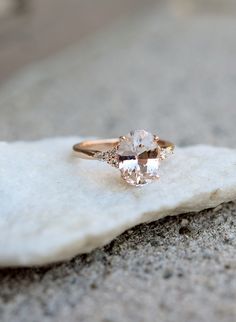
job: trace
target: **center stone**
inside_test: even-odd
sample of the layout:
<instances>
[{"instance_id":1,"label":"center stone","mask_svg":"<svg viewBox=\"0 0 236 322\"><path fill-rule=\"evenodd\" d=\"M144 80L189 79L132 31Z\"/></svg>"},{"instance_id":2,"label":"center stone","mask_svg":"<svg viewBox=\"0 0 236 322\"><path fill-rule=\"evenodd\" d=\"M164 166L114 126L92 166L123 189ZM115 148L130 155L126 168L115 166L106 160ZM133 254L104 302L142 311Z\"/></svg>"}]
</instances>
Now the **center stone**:
<instances>
[{"instance_id":1,"label":"center stone","mask_svg":"<svg viewBox=\"0 0 236 322\"><path fill-rule=\"evenodd\" d=\"M132 185L138 186L139 185L143 185L151 182L155 179L159 178L158 174L159 162L160 149L154 136L150 133L144 130L136 130L131 132L127 135L120 138L120 142L117 151L117 156L122 178L127 182Z\"/></svg>"}]
</instances>

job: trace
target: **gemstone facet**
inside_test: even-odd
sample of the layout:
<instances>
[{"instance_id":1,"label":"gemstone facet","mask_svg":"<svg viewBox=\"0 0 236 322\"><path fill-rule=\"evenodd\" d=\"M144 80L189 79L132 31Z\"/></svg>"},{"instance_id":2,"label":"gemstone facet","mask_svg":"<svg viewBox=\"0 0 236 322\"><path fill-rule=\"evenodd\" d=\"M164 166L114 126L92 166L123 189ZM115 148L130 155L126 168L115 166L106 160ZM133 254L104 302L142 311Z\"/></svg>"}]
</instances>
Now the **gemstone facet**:
<instances>
[{"instance_id":1,"label":"gemstone facet","mask_svg":"<svg viewBox=\"0 0 236 322\"><path fill-rule=\"evenodd\" d=\"M131 131L128 135L121 137L117 150L117 154L118 166L120 170L122 178L129 184L137 186L146 184L151 182L159 177L158 173L160 157L160 148L156 137L150 133L144 130L134 130L136 131Z\"/></svg>"}]
</instances>

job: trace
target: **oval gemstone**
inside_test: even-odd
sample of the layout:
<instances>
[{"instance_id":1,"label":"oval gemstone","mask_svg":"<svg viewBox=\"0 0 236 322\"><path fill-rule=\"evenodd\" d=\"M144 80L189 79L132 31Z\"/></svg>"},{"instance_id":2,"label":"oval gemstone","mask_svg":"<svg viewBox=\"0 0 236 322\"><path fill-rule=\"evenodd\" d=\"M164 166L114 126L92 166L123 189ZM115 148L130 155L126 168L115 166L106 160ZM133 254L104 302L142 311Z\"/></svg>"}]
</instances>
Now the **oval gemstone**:
<instances>
[{"instance_id":1,"label":"oval gemstone","mask_svg":"<svg viewBox=\"0 0 236 322\"><path fill-rule=\"evenodd\" d=\"M146 184L151 182L154 180L159 178L158 171L159 167L159 163L160 149L157 142L156 138L150 133L144 130L136 130L129 133L129 134L121 138L117 152L118 163L122 178L127 182L132 185L138 186Z\"/></svg>"}]
</instances>

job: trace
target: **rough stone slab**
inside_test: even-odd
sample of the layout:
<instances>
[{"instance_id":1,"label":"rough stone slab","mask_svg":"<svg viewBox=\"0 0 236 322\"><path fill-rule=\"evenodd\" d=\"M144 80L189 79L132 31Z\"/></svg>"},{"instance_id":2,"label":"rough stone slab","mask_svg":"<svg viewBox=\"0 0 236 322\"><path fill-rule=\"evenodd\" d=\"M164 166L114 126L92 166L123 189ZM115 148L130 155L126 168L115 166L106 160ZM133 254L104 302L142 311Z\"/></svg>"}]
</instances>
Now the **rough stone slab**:
<instances>
[{"instance_id":1,"label":"rough stone slab","mask_svg":"<svg viewBox=\"0 0 236 322\"><path fill-rule=\"evenodd\" d=\"M189 212L194 212L219 205L221 203L236 199L236 151L232 149L198 145L186 148L177 148L175 155L162 163L160 174L161 178L158 182L139 188L129 186L120 179L119 171L101 162L82 160L78 159L71 151L71 146L79 140L78 138L58 138L32 142L0 143L0 202L1 206L0 221L0 266L40 265L69 259L77 254L88 252L97 247L105 244L127 229L140 223L156 220L166 216Z\"/></svg>"}]
</instances>

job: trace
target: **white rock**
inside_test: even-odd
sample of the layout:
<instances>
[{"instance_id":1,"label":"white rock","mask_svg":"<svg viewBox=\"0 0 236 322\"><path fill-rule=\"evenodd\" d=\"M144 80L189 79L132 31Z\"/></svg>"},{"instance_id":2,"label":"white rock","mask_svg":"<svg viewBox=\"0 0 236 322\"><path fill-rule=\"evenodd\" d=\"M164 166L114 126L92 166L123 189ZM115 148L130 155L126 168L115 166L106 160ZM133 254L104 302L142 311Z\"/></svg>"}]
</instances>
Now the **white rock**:
<instances>
[{"instance_id":1,"label":"white rock","mask_svg":"<svg viewBox=\"0 0 236 322\"><path fill-rule=\"evenodd\" d=\"M207 146L196 146L185 148L177 148L174 156L167 160L162 162L160 172L161 180L140 188L129 186L120 179L119 171L102 162L82 160L75 157L71 150L71 146L80 140L76 138L59 138L32 142L0 143L0 203L1 207L0 218L0 266L6 266L39 265L69 259L77 254L88 252L97 247L105 244L127 229L142 222L153 221L168 215L176 215L182 213L199 211L203 209L216 206L223 202L236 199L236 151L224 148L218 148Z\"/></svg>"}]
</instances>

